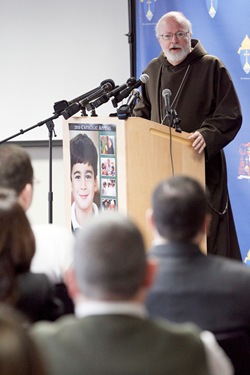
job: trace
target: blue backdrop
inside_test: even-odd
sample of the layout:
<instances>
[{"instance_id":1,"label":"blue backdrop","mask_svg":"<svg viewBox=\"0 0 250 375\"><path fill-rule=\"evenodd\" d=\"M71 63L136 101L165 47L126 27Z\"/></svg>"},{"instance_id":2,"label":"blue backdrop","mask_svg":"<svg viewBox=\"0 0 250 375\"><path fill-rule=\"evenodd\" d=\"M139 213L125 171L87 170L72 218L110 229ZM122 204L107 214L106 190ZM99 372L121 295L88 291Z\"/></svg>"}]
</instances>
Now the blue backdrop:
<instances>
[{"instance_id":1,"label":"blue backdrop","mask_svg":"<svg viewBox=\"0 0 250 375\"><path fill-rule=\"evenodd\" d=\"M208 53L218 56L225 64L231 75L241 103L243 115L243 123L240 131L232 143L225 148L228 171L228 185L243 261L250 266L250 232L248 228L248 219L250 211L250 197L249 193L250 183L250 139L249 128L250 108L249 102L250 86L250 40L248 36L250 32L250 0L171 0L135 0L135 18L136 46L135 50L136 72L137 79L149 61L160 53L160 47L155 36L155 24L164 13L174 10L181 11L190 19L193 29L193 38L199 39Z\"/></svg>"}]
</instances>

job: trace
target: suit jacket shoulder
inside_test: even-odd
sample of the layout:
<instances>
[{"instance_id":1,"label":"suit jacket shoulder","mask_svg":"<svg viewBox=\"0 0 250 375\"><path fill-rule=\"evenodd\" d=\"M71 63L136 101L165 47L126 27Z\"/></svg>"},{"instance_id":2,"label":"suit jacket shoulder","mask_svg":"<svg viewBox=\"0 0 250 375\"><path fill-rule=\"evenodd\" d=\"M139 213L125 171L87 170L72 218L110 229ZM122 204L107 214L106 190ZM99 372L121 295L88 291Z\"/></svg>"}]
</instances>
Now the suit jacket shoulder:
<instances>
[{"instance_id":1,"label":"suit jacket shoulder","mask_svg":"<svg viewBox=\"0 0 250 375\"><path fill-rule=\"evenodd\" d=\"M38 323L32 326L32 334L42 350L50 367L50 375L65 375L71 373L75 375L85 374L92 375L96 374L100 375L113 374L141 375L175 373L175 375L208 375L206 364L204 349L197 329L189 325L178 327L162 321L157 322L125 315L98 315L80 319L70 316L60 319L53 323Z\"/></svg>"}]
</instances>

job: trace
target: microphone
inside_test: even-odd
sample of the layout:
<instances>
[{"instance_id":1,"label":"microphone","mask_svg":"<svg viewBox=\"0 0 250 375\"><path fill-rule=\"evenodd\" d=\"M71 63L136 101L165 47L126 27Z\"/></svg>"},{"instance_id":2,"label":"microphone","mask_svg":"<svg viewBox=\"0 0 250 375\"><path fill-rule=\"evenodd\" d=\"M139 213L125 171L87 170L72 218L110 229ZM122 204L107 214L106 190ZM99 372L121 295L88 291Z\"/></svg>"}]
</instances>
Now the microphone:
<instances>
[{"instance_id":1,"label":"microphone","mask_svg":"<svg viewBox=\"0 0 250 375\"><path fill-rule=\"evenodd\" d=\"M171 108L170 101L170 97L172 94L170 89L165 89L162 91L162 95L164 99L166 114L163 120L163 122L166 117L168 121L168 125L175 128L177 132L181 132L180 124L181 120L178 117L176 110L174 110Z\"/></svg>"},{"instance_id":2,"label":"microphone","mask_svg":"<svg viewBox=\"0 0 250 375\"><path fill-rule=\"evenodd\" d=\"M113 107L115 107L116 108L118 104L122 99L120 99L120 95L121 91L125 90L126 88L131 87L137 82L135 78L136 77L132 77L127 80L126 84L119 86L117 90L114 94L114 98L112 100Z\"/></svg>"},{"instance_id":3,"label":"microphone","mask_svg":"<svg viewBox=\"0 0 250 375\"><path fill-rule=\"evenodd\" d=\"M99 97L104 93L110 92L114 87L114 82L111 80L107 80L109 81L105 83L100 87L93 90L92 90L88 96L84 95L83 99L78 102L74 102L67 107L62 113L63 117L66 119L70 118L80 110L84 108L88 103L95 99ZM75 98L79 100L80 96L79 98ZM112 81L113 83L110 82Z\"/></svg>"},{"instance_id":4,"label":"microphone","mask_svg":"<svg viewBox=\"0 0 250 375\"><path fill-rule=\"evenodd\" d=\"M119 95L116 97L117 103L121 101L129 95L131 91L139 87L143 84L144 84L149 81L149 76L146 74L142 74L138 80L131 86L121 91Z\"/></svg>"},{"instance_id":5,"label":"microphone","mask_svg":"<svg viewBox=\"0 0 250 375\"><path fill-rule=\"evenodd\" d=\"M126 105L131 108L131 113L133 109L136 104L136 102L140 97L140 93L138 89L133 89L133 90L130 94L127 101Z\"/></svg>"},{"instance_id":6,"label":"microphone","mask_svg":"<svg viewBox=\"0 0 250 375\"><path fill-rule=\"evenodd\" d=\"M171 115L171 113L170 98L171 94L172 94L170 89L165 89L162 91L162 95L164 99L166 114L167 116Z\"/></svg>"},{"instance_id":7,"label":"microphone","mask_svg":"<svg viewBox=\"0 0 250 375\"><path fill-rule=\"evenodd\" d=\"M59 101L54 103L54 113L60 113L68 107L73 104L77 102L77 103L84 99L90 95L94 94L97 91L104 85L109 82L112 86L113 89L115 86L115 84L113 80L111 79L107 79L103 81L102 81L99 86L80 96L77 97L69 101L63 100Z\"/></svg>"},{"instance_id":8,"label":"microphone","mask_svg":"<svg viewBox=\"0 0 250 375\"><path fill-rule=\"evenodd\" d=\"M140 93L138 89L133 89L133 90L129 96L126 104L121 106L117 111L117 115L119 119L126 119L130 116L132 115L134 107L135 107L137 101L140 97Z\"/></svg>"},{"instance_id":9,"label":"microphone","mask_svg":"<svg viewBox=\"0 0 250 375\"><path fill-rule=\"evenodd\" d=\"M126 83L119 86L116 86L113 90L94 101L88 104L86 108L89 111L94 109L109 101L110 98L114 96L114 100L113 98L114 101L116 97L120 92L126 88L133 85L136 81L136 80L133 76L126 81Z\"/></svg>"}]
</instances>

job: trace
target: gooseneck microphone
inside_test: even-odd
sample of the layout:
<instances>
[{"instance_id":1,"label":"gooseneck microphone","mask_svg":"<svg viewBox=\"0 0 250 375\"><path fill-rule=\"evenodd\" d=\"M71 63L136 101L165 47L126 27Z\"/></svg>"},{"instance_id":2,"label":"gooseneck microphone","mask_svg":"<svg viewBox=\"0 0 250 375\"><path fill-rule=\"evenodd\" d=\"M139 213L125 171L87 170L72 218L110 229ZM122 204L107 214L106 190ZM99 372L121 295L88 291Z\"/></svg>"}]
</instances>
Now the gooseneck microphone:
<instances>
[{"instance_id":1,"label":"gooseneck microphone","mask_svg":"<svg viewBox=\"0 0 250 375\"><path fill-rule=\"evenodd\" d=\"M180 123L181 121L178 116L176 110L171 108L170 102L170 98L172 94L170 89L167 89L167 88L162 91L162 95L164 99L165 109L165 115L163 121L162 119L162 124L166 118L169 126L175 128L177 132L181 132Z\"/></svg>"},{"instance_id":2,"label":"gooseneck microphone","mask_svg":"<svg viewBox=\"0 0 250 375\"><path fill-rule=\"evenodd\" d=\"M117 102L119 102L126 98L133 90L139 87L143 84L147 83L149 79L149 76L146 74L142 74L138 80L131 86L127 88L120 92L120 93L117 97Z\"/></svg>"},{"instance_id":3,"label":"gooseneck microphone","mask_svg":"<svg viewBox=\"0 0 250 375\"><path fill-rule=\"evenodd\" d=\"M140 93L138 89L133 89L129 96L128 97L126 105L131 108L131 112L132 111L136 104L137 100L141 99L140 98Z\"/></svg>"},{"instance_id":4,"label":"gooseneck microphone","mask_svg":"<svg viewBox=\"0 0 250 375\"><path fill-rule=\"evenodd\" d=\"M166 116L170 116L171 114L171 113L170 96L172 95L171 90L166 88L162 91L162 95L164 99L165 106Z\"/></svg>"},{"instance_id":5,"label":"gooseneck microphone","mask_svg":"<svg viewBox=\"0 0 250 375\"><path fill-rule=\"evenodd\" d=\"M133 110L138 100L140 100L140 93L138 89L133 89L133 90L130 94L125 105L120 106L117 111L117 115L119 119L126 119L131 116L133 115Z\"/></svg>"}]
</instances>

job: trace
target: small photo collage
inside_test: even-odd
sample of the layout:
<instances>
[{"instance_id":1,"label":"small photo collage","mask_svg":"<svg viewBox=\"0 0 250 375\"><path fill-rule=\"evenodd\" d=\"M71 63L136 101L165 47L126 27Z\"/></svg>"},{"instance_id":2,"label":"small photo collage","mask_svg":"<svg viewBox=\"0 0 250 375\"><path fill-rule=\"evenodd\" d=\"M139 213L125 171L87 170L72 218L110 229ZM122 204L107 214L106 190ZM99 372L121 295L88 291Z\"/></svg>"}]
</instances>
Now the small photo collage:
<instances>
[{"instance_id":1,"label":"small photo collage","mask_svg":"<svg viewBox=\"0 0 250 375\"><path fill-rule=\"evenodd\" d=\"M99 135L100 164L100 185L101 203L101 207L100 207L102 211L113 211L117 210L117 177L116 154L116 132L100 132Z\"/></svg>"}]
</instances>

